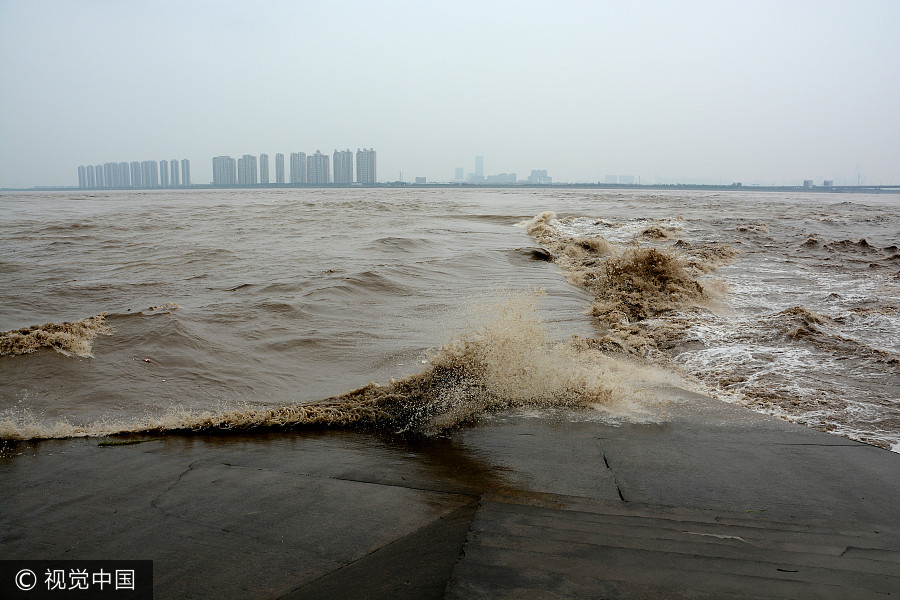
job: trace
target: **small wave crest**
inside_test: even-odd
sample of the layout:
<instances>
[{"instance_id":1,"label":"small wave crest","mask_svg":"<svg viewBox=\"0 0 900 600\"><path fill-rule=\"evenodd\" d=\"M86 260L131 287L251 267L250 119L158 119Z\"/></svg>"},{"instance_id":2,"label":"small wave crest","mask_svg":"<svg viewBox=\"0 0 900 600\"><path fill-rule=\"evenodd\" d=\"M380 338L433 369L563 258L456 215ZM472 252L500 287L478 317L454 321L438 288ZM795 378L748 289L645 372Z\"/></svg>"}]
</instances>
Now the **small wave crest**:
<instances>
[{"instance_id":1,"label":"small wave crest","mask_svg":"<svg viewBox=\"0 0 900 600\"><path fill-rule=\"evenodd\" d=\"M112 332L107 319L107 312L75 322L48 323L9 331L0 334L0 356L28 354L44 348L51 348L67 356L92 357L92 341L99 334L108 335Z\"/></svg>"},{"instance_id":2,"label":"small wave crest","mask_svg":"<svg viewBox=\"0 0 900 600\"><path fill-rule=\"evenodd\" d=\"M757 223L742 224L736 227L734 231L743 232L748 232L769 233L769 229L766 223L759 222Z\"/></svg>"},{"instance_id":3,"label":"small wave crest","mask_svg":"<svg viewBox=\"0 0 900 600\"><path fill-rule=\"evenodd\" d=\"M682 230L682 227L669 227L662 225L652 225L641 231L638 237L645 240L656 241L676 239Z\"/></svg>"},{"instance_id":4,"label":"small wave crest","mask_svg":"<svg viewBox=\"0 0 900 600\"><path fill-rule=\"evenodd\" d=\"M180 308L176 303L170 302L152 306L141 311L133 313L111 314L105 311L97 315L78 321L54 323L48 323L21 328L0 333L0 356L13 356L33 353L43 349L52 349L66 356L76 356L84 358L93 358L93 340L98 335L112 335L113 329L109 322L111 318L131 317L142 314L167 314Z\"/></svg>"}]
</instances>

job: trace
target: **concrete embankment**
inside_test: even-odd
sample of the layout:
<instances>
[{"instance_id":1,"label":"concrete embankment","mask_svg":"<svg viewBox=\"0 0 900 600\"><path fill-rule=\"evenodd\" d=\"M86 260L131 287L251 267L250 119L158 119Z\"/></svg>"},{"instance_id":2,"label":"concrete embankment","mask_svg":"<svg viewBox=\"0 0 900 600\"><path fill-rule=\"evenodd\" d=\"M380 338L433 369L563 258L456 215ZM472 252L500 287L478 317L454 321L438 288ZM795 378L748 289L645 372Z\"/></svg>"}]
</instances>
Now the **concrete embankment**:
<instances>
[{"instance_id":1,"label":"concrete embankment","mask_svg":"<svg viewBox=\"0 0 900 600\"><path fill-rule=\"evenodd\" d=\"M670 415L663 423L609 425L567 413L489 415L446 438L412 442L390 437L339 431L165 437L129 445L99 446L97 438L7 445L0 460L0 553L7 559L153 559L156 598L238 598L888 598L900 588L900 455L811 430L673 388L656 391L670 400Z\"/></svg>"}]
</instances>

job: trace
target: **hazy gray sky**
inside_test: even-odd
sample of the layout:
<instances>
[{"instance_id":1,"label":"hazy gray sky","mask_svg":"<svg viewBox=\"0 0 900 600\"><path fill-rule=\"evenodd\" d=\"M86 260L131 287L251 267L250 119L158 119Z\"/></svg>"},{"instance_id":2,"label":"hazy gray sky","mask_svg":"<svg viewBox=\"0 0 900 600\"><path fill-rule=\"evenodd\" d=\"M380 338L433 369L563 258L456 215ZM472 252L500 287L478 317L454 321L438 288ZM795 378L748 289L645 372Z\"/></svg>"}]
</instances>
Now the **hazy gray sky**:
<instances>
[{"instance_id":1,"label":"hazy gray sky","mask_svg":"<svg viewBox=\"0 0 900 600\"><path fill-rule=\"evenodd\" d=\"M803 178L852 179L861 171L868 183L900 183L900 3L896 0L738 2L474 1L441 2L159 1L155 2L0 0L0 186L77 185L77 165L119 161L190 158L194 183L210 182L212 156L275 153L369 147L377 149L379 181L424 176L433 181L451 180L455 166L474 172L474 155L484 155L485 174L547 169L555 181L597 181L610 174L640 176L645 183L676 178L799 184Z\"/></svg>"}]
</instances>

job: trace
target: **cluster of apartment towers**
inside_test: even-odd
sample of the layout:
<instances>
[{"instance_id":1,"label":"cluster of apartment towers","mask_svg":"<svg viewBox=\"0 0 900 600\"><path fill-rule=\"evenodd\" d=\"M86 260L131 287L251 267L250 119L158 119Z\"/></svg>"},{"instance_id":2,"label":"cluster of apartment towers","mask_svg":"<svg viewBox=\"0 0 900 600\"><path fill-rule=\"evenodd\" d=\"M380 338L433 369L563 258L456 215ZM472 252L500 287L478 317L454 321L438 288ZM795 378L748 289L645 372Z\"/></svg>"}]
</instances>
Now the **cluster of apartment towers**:
<instances>
[{"instance_id":1,"label":"cluster of apartment towers","mask_svg":"<svg viewBox=\"0 0 900 600\"><path fill-rule=\"evenodd\" d=\"M78 166L78 173L79 188L96 189L143 189L165 187L186 187L191 185L190 168L190 163L188 159L181 159L179 176L179 162L176 158L171 160L123 162L117 163L111 162L100 165Z\"/></svg>"},{"instance_id":2,"label":"cluster of apartment towers","mask_svg":"<svg viewBox=\"0 0 900 600\"><path fill-rule=\"evenodd\" d=\"M332 178L329 156L318 151L311 155L301 152L290 153L289 184L296 184L371 184L376 183L376 153L374 149L358 149L356 153L356 178L354 182L353 153L350 149L343 151L335 150L333 154L334 173ZM246 185L269 184L269 158L267 154L260 154L258 158L254 155L245 155L236 160L230 156L218 156L213 158L213 185ZM284 154L278 153L275 157L275 184L285 184L285 167Z\"/></svg>"}]
</instances>

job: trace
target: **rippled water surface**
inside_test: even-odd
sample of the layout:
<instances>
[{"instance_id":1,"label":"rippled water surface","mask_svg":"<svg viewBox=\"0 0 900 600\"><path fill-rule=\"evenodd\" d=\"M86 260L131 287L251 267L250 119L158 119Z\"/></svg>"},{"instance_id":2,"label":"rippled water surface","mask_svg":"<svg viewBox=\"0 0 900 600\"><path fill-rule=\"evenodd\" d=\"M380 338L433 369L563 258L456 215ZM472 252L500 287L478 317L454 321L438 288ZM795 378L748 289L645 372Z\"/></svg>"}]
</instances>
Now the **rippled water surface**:
<instances>
[{"instance_id":1,"label":"rippled water surface","mask_svg":"<svg viewBox=\"0 0 900 600\"><path fill-rule=\"evenodd\" d=\"M499 290L545 290L538 311L554 339L602 336L605 328L588 314L593 292L570 282L559 262L541 260L530 250L540 245L520 224L547 210L557 214L552 224L558 235L603 239L617 247L650 246L673 252L714 242L737 250L737 256L696 277L701 284L717 291L715 306L672 311L633 325L649 330L680 319L679 338L640 357L676 371L720 398L887 447L900 444L900 196L888 195L789 194L742 192L673 192L534 189L288 189L24 194L0 195L0 331L79 321L106 313L102 324L5 336L0 366L0 434L9 437L55 435L59 424L126 423L149 414L307 403L338 395L373 381L386 382L422 371L429 348L438 348L466 328L472 303Z\"/></svg>"}]
</instances>

